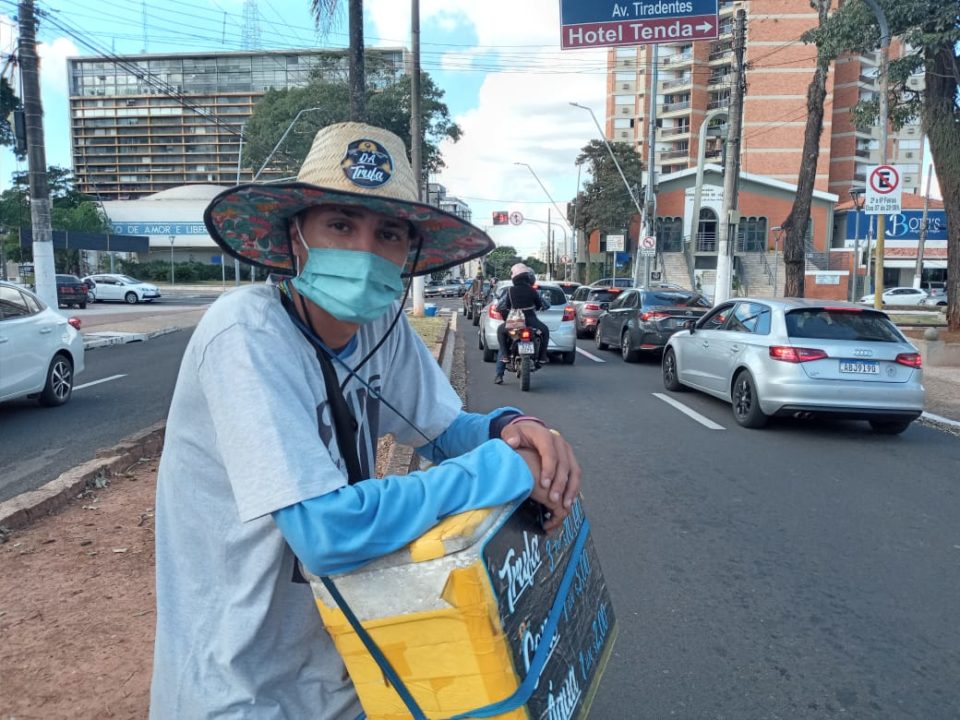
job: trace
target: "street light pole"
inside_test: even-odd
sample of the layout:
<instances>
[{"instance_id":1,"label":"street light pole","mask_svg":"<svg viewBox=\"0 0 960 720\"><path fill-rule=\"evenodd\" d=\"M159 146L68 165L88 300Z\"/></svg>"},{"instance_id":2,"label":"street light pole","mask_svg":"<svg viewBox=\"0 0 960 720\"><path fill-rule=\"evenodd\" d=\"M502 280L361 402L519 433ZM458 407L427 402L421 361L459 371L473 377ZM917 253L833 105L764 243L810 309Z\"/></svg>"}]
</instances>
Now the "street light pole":
<instances>
[{"instance_id":1,"label":"street light pole","mask_svg":"<svg viewBox=\"0 0 960 720\"><path fill-rule=\"evenodd\" d=\"M248 121L244 121L240 127L240 142L239 146L236 179L236 185L240 184L241 167L242 161L244 140L245 136L245 128ZM234 259L235 286L239 286L240 282L240 264L239 259L235 258Z\"/></svg>"},{"instance_id":2,"label":"street light pole","mask_svg":"<svg viewBox=\"0 0 960 720\"><path fill-rule=\"evenodd\" d=\"M534 177L550 201L554 208L567 226L569 225L564 214L560 209L534 170L529 164L522 162L514 162L515 165L526 167Z\"/></svg>"},{"instance_id":3,"label":"street light pole","mask_svg":"<svg viewBox=\"0 0 960 720\"><path fill-rule=\"evenodd\" d=\"M174 255L174 246L175 238L174 234L169 236L170 244L170 272L171 280L170 279L171 288L175 283Z\"/></svg>"},{"instance_id":4,"label":"street light pole","mask_svg":"<svg viewBox=\"0 0 960 720\"><path fill-rule=\"evenodd\" d=\"M323 108L317 107L313 107L300 110L291 122L279 140L273 148L260 168L256 173L252 179L255 183L264 170L276 152L282 144L303 113L322 110ZM239 183L239 165L238 167L238 185ZM241 148L242 146L242 131L241 133Z\"/></svg>"},{"instance_id":5,"label":"street light pole","mask_svg":"<svg viewBox=\"0 0 960 720\"><path fill-rule=\"evenodd\" d=\"M854 252L853 257L853 270L851 278L851 302L857 302L857 290L859 271L859 243L860 221L860 212L863 206L865 200L864 195L864 190L860 188L852 188L848 191L854 204L854 209L856 213L855 224Z\"/></svg>"},{"instance_id":6,"label":"street light pole","mask_svg":"<svg viewBox=\"0 0 960 720\"><path fill-rule=\"evenodd\" d=\"M699 133L697 169L691 223L690 243L688 249L688 265L691 278L691 287L695 287L695 276L694 278L696 244L699 239L699 223L702 199L702 190L704 178L705 152L706 140L710 122L719 117L729 117L728 109L717 108L707 112L700 124Z\"/></svg>"},{"instance_id":7,"label":"street light pole","mask_svg":"<svg viewBox=\"0 0 960 720\"><path fill-rule=\"evenodd\" d=\"M864 0L876 17L880 30L880 41L881 51L879 112L881 125L880 134L880 164L884 166L887 162L888 122L888 85L890 31L884 11L876 0ZM881 213L877 218L877 232L874 255L875 260L874 301L874 307L879 310L883 306L882 297L884 290L884 280L883 275L884 267L885 215Z\"/></svg>"}]
</instances>

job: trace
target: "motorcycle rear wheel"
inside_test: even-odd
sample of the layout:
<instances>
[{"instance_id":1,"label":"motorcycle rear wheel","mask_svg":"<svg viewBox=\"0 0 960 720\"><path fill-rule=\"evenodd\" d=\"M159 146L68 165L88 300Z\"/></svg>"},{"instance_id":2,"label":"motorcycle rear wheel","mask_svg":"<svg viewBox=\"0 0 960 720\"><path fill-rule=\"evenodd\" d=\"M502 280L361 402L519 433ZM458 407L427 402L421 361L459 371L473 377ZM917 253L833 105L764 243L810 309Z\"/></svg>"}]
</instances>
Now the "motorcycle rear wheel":
<instances>
[{"instance_id":1,"label":"motorcycle rear wheel","mask_svg":"<svg viewBox=\"0 0 960 720\"><path fill-rule=\"evenodd\" d=\"M528 391L530 386L530 379L532 371L532 359L529 357L524 357L521 361L519 373L520 377L521 391Z\"/></svg>"}]
</instances>

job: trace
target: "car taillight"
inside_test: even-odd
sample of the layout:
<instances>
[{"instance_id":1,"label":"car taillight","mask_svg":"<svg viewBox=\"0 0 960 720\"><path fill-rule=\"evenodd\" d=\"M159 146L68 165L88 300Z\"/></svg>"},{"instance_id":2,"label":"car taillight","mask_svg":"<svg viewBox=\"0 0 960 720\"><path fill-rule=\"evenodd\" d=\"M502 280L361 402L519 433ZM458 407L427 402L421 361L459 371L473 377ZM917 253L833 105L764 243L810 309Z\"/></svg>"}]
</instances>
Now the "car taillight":
<instances>
[{"instance_id":1,"label":"car taillight","mask_svg":"<svg viewBox=\"0 0 960 720\"><path fill-rule=\"evenodd\" d=\"M564 309L561 321L573 321L575 318L575 311L572 305L566 305Z\"/></svg>"},{"instance_id":2,"label":"car taillight","mask_svg":"<svg viewBox=\"0 0 960 720\"><path fill-rule=\"evenodd\" d=\"M827 358L827 352L817 349L788 346L771 346L769 349L770 358L780 361L792 363L802 363Z\"/></svg>"},{"instance_id":3,"label":"car taillight","mask_svg":"<svg viewBox=\"0 0 960 720\"><path fill-rule=\"evenodd\" d=\"M532 339L532 331L528 328L522 328L520 335L520 340L528 341Z\"/></svg>"},{"instance_id":4,"label":"car taillight","mask_svg":"<svg viewBox=\"0 0 960 720\"><path fill-rule=\"evenodd\" d=\"M585 310L592 311L600 311L601 309L600 305L595 303L585 303L583 306Z\"/></svg>"},{"instance_id":5,"label":"car taillight","mask_svg":"<svg viewBox=\"0 0 960 720\"><path fill-rule=\"evenodd\" d=\"M922 356L918 353L901 353L896 356L895 362L909 367L918 368L922 368Z\"/></svg>"},{"instance_id":6,"label":"car taillight","mask_svg":"<svg viewBox=\"0 0 960 720\"><path fill-rule=\"evenodd\" d=\"M80 331L82 323L80 318L76 317L69 317L67 321L70 325L76 329ZM899 362L899 357L898 360Z\"/></svg>"},{"instance_id":7,"label":"car taillight","mask_svg":"<svg viewBox=\"0 0 960 720\"><path fill-rule=\"evenodd\" d=\"M670 317L668 313L656 311L648 311L640 314L640 319L645 322L666 319Z\"/></svg>"},{"instance_id":8,"label":"car taillight","mask_svg":"<svg viewBox=\"0 0 960 720\"><path fill-rule=\"evenodd\" d=\"M497 311L495 305L491 304L488 310L488 317L495 320L503 320L502 315Z\"/></svg>"}]
</instances>

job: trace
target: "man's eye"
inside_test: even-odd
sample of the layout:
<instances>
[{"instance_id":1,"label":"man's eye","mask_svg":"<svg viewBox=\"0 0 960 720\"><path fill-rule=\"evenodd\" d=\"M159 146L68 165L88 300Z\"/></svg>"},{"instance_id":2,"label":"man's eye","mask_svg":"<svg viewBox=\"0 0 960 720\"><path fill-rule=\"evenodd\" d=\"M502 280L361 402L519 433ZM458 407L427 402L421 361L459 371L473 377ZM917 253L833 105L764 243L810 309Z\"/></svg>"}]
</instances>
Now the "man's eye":
<instances>
[{"instance_id":1,"label":"man's eye","mask_svg":"<svg viewBox=\"0 0 960 720\"><path fill-rule=\"evenodd\" d=\"M349 225L346 221L335 220L330 222L328 226L332 229L339 231L344 231L349 229Z\"/></svg>"},{"instance_id":2,"label":"man's eye","mask_svg":"<svg viewBox=\"0 0 960 720\"><path fill-rule=\"evenodd\" d=\"M391 243L398 242L402 242L406 240L406 236L397 231L389 230L381 230L381 238L386 241Z\"/></svg>"}]
</instances>

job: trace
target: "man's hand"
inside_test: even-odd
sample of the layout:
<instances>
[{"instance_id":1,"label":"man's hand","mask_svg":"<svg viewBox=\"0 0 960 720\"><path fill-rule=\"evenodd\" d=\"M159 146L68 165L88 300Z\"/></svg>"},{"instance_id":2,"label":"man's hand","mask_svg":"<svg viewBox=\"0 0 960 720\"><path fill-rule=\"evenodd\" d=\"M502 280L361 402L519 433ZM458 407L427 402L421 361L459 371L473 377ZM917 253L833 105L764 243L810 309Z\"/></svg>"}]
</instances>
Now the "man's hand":
<instances>
[{"instance_id":1,"label":"man's hand","mask_svg":"<svg viewBox=\"0 0 960 720\"><path fill-rule=\"evenodd\" d=\"M534 478L535 485L532 497L549 507L555 519L562 520L568 513L580 491L582 474L581 469L568 442L555 430L549 429L534 421L521 421L507 426L501 433L501 438L517 451L526 450L535 452L539 461L539 473L531 467ZM526 453L521 453L526 461Z\"/></svg>"},{"instance_id":2,"label":"man's hand","mask_svg":"<svg viewBox=\"0 0 960 720\"><path fill-rule=\"evenodd\" d=\"M549 516L542 526L545 532L551 532L562 523L567 514L561 503L553 503L549 497L549 489L542 486L537 482L541 469L539 456L534 450L527 448L521 448L516 451L526 463L534 479L534 483L530 498L541 504L547 509Z\"/></svg>"}]
</instances>

